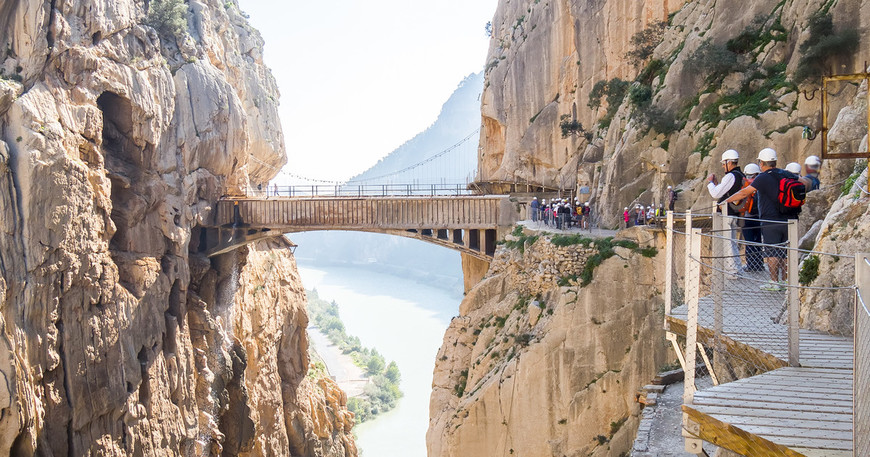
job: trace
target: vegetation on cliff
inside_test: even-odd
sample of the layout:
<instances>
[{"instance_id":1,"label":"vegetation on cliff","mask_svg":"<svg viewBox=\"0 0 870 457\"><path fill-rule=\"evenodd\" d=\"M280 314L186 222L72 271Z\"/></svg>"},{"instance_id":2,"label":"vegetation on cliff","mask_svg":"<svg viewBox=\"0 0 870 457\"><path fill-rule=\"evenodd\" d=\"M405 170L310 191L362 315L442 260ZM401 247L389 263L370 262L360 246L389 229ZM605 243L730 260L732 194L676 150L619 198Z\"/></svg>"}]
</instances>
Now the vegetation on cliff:
<instances>
[{"instance_id":1,"label":"vegetation on cliff","mask_svg":"<svg viewBox=\"0 0 870 457\"><path fill-rule=\"evenodd\" d=\"M403 395L399 388L401 376L398 366L393 360L388 365L385 359L376 349L363 347L358 337L347 334L343 323L340 318L337 303L321 299L316 290L307 290L309 316L313 325L326 335L328 339L344 353L349 355L358 366L364 369L371 380L364 389L363 396L348 399L348 409L356 415L356 423L361 423L395 407L398 399Z\"/></svg>"}]
</instances>

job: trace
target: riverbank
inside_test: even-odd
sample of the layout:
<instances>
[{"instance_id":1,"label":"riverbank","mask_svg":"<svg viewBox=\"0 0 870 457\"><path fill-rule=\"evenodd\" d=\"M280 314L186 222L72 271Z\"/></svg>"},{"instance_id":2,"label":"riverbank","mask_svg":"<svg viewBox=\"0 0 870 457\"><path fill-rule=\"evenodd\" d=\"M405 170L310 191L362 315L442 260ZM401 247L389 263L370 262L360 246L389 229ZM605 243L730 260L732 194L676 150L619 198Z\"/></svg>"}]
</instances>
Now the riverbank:
<instances>
[{"instance_id":1,"label":"riverbank","mask_svg":"<svg viewBox=\"0 0 870 457\"><path fill-rule=\"evenodd\" d=\"M353 358L343 352L335 345L330 342L326 335L314 326L308 326L308 332L311 346L325 365L329 375L350 398L361 396L369 380L364 370L355 364Z\"/></svg>"},{"instance_id":2,"label":"riverbank","mask_svg":"<svg viewBox=\"0 0 870 457\"><path fill-rule=\"evenodd\" d=\"M365 268L323 267L299 262L299 272L307 289L316 288L320 296L337 304L348 334L357 335L365 346L374 347L389 360L394 360L402 370L401 390L405 393L394 409L354 428L358 446L366 456L389 457L426 457L425 435L429 424L429 404L436 355L451 318L457 314L462 295L405 278L386 275ZM457 264L456 276L461 278Z\"/></svg>"},{"instance_id":3,"label":"riverbank","mask_svg":"<svg viewBox=\"0 0 870 457\"><path fill-rule=\"evenodd\" d=\"M368 381L362 385L362 394L351 396L348 400L348 409L356 415L356 424L362 423L394 408L403 394L399 388L401 373L395 361L388 362L374 347L364 346L358 337L347 333L339 313L339 308L337 302L321 299L316 290L307 290L308 311L311 324L316 327L337 350L349 357L356 366L363 369ZM347 368L340 364L334 367L335 371L348 372Z\"/></svg>"}]
</instances>

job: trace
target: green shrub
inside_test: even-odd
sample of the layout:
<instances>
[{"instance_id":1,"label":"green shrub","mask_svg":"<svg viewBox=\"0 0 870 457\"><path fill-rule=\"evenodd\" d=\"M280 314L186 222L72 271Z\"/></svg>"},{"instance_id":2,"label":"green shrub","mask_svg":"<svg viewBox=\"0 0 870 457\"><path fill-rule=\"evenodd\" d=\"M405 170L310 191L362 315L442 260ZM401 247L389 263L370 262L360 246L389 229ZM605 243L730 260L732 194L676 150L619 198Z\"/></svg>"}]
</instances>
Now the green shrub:
<instances>
[{"instance_id":1,"label":"green shrub","mask_svg":"<svg viewBox=\"0 0 870 457\"><path fill-rule=\"evenodd\" d=\"M635 67L639 67L645 63L652 55L655 49L662 41L664 31L668 24L663 21L650 23L648 27L634 35L631 39L630 43L633 48L625 54L625 58Z\"/></svg>"},{"instance_id":2,"label":"green shrub","mask_svg":"<svg viewBox=\"0 0 870 457\"><path fill-rule=\"evenodd\" d=\"M652 129L657 132L668 135L680 129L683 124L677 121L676 116L667 110L651 105L637 109L635 112L637 121L646 127Z\"/></svg>"},{"instance_id":3,"label":"green shrub","mask_svg":"<svg viewBox=\"0 0 870 457\"><path fill-rule=\"evenodd\" d=\"M713 83L721 83L725 76L733 72L744 71L743 67L739 64L737 54L729 50L724 46L716 44L708 39L703 42L694 53L687 58L685 65L686 68L694 68L706 76L708 82Z\"/></svg>"},{"instance_id":4,"label":"green shrub","mask_svg":"<svg viewBox=\"0 0 870 457\"><path fill-rule=\"evenodd\" d=\"M653 93L651 86L644 84L635 84L630 87L628 94L629 102L634 106L640 108L647 106L651 103Z\"/></svg>"},{"instance_id":5,"label":"green shrub","mask_svg":"<svg viewBox=\"0 0 870 457\"><path fill-rule=\"evenodd\" d=\"M786 72L786 63L781 63L753 73L738 93L726 95L721 97L705 109L701 114L700 121L713 126L717 125L720 120L732 120L745 115L757 118L762 114L768 111L780 108L775 92L783 88L793 91L797 90L796 85L788 79ZM753 88L753 80L762 80L759 88Z\"/></svg>"},{"instance_id":6,"label":"green shrub","mask_svg":"<svg viewBox=\"0 0 870 457\"><path fill-rule=\"evenodd\" d=\"M577 276L575 275L571 275L563 277L562 277L557 281L557 285L561 287L565 287L570 285L571 283L572 282L577 280Z\"/></svg>"},{"instance_id":7,"label":"green shrub","mask_svg":"<svg viewBox=\"0 0 870 457\"><path fill-rule=\"evenodd\" d=\"M693 152L699 152L702 158L705 158L712 151L713 147L712 143L714 138L714 132L707 132L699 139Z\"/></svg>"},{"instance_id":8,"label":"green shrub","mask_svg":"<svg viewBox=\"0 0 870 457\"><path fill-rule=\"evenodd\" d=\"M801 55L795 74L795 80L799 83L807 81L812 82L818 81L822 75L828 71L831 63L837 59L852 57L858 48L860 36L856 29L847 29L839 32L835 31L831 15L827 13L818 13L811 17L808 24L809 36L798 49Z\"/></svg>"},{"instance_id":9,"label":"green shrub","mask_svg":"<svg viewBox=\"0 0 870 457\"><path fill-rule=\"evenodd\" d=\"M666 63L659 59L653 59L643 69L636 79L636 81L650 86L656 77L663 78L667 71L668 67Z\"/></svg>"},{"instance_id":10,"label":"green shrub","mask_svg":"<svg viewBox=\"0 0 870 457\"><path fill-rule=\"evenodd\" d=\"M573 245L582 244L587 245L595 241L590 238L584 237L578 234L572 235L554 235L550 240L551 244L561 247Z\"/></svg>"},{"instance_id":11,"label":"green shrub","mask_svg":"<svg viewBox=\"0 0 870 457\"><path fill-rule=\"evenodd\" d=\"M468 374L467 368L460 373L460 377L458 383L454 387L454 393L457 397L461 398L464 394L467 382Z\"/></svg>"},{"instance_id":12,"label":"green shrub","mask_svg":"<svg viewBox=\"0 0 870 457\"><path fill-rule=\"evenodd\" d=\"M762 15L755 18L754 22L737 36L729 40L726 44L726 49L737 54L745 54L751 51L762 48L772 41L783 42L787 40L788 33L778 17L769 27L764 26L768 19L767 16Z\"/></svg>"},{"instance_id":13,"label":"green shrub","mask_svg":"<svg viewBox=\"0 0 870 457\"><path fill-rule=\"evenodd\" d=\"M610 423L610 433L611 437L615 435L621 428L627 420L628 418L627 416L615 421Z\"/></svg>"},{"instance_id":14,"label":"green shrub","mask_svg":"<svg viewBox=\"0 0 870 457\"><path fill-rule=\"evenodd\" d=\"M157 30L162 37L177 37L182 35L187 30L187 8L185 4L182 0L152 0L148 8L148 14L146 18L146 24Z\"/></svg>"},{"instance_id":15,"label":"green shrub","mask_svg":"<svg viewBox=\"0 0 870 457\"><path fill-rule=\"evenodd\" d=\"M585 130L583 126L579 121L571 119L570 115L561 115L560 130L561 128L562 138L566 138L570 135L580 135L587 139L587 141L592 141L592 133Z\"/></svg>"},{"instance_id":16,"label":"green shrub","mask_svg":"<svg viewBox=\"0 0 870 457\"><path fill-rule=\"evenodd\" d=\"M801 285L806 286L810 285L818 276L819 272L820 258L816 255L811 255L803 261L799 274L799 281Z\"/></svg>"},{"instance_id":17,"label":"green shrub","mask_svg":"<svg viewBox=\"0 0 870 457\"><path fill-rule=\"evenodd\" d=\"M607 105L607 111L604 117L599 120L599 128L605 128L609 127L611 120L615 115L626 94L630 83L617 78L614 78L608 81L599 81L595 84L590 92L588 106L593 109L597 109L601 104L602 98L605 98Z\"/></svg>"}]
</instances>

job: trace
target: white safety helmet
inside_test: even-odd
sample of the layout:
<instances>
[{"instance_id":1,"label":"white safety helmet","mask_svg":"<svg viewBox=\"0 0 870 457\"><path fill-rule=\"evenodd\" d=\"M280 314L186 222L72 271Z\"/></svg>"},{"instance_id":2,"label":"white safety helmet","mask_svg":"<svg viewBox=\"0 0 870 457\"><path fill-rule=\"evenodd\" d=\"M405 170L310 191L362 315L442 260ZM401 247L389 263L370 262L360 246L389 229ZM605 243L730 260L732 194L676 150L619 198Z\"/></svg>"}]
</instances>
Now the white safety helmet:
<instances>
[{"instance_id":1,"label":"white safety helmet","mask_svg":"<svg viewBox=\"0 0 870 457\"><path fill-rule=\"evenodd\" d=\"M804 163L807 166L811 168L816 169L820 166L821 166L821 161L819 157L814 155L810 155L812 156L807 157Z\"/></svg>"},{"instance_id":2,"label":"white safety helmet","mask_svg":"<svg viewBox=\"0 0 870 457\"><path fill-rule=\"evenodd\" d=\"M739 155L737 151L732 149L731 149L724 151L721 157L721 161L723 162L728 161L735 161L739 159Z\"/></svg>"},{"instance_id":3,"label":"white safety helmet","mask_svg":"<svg viewBox=\"0 0 870 457\"><path fill-rule=\"evenodd\" d=\"M630 208L627 207L625 207L624 210L626 211Z\"/></svg>"},{"instance_id":4,"label":"white safety helmet","mask_svg":"<svg viewBox=\"0 0 870 457\"><path fill-rule=\"evenodd\" d=\"M533 197L533 200L537 200L537 197Z\"/></svg>"},{"instance_id":5,"label":"white safety helmet","mask_svg":"<svg viewBox=\"0 0 870 457\"><path fill-rule=\"evenodd\" d=\"M667 186L667 189L670 189L668 190L672 189L672 186L668 185L670 186Z\"/></svg>"},{"instance_id":6,"label":"white safety helmet","mask_svg":"<svg viewBox=\"0 0 870 457\"><path fill-rule=\"evenodd\" d=\"M792 163L787 164L785 168L785 170L795 174L800 174L801 170L801 167L799 163L795 162L790 162Z\"/></svg>"},{"instance_id":7,"label":"white safety helmet","mask_svg":"<svg viewBox=\"0 0 870 457\"><path fill-rule=\"evenodd\" d=\"M759 152L758 159L762 161L768 162L777 161L777 154L775 150L771 148L764 148Z\"/></svg>"},{"instance_id":8,"label":"white safety helmet","mask_svg":"<svg viewBox=\"0 0 870 457\"><path fill-rule=\"evenodd\" d=\"M588 206L589 206L589 202L587 202L583 205Z\"/></svg>"},{"instance_id":9,"label":"white safety helmet","mask_svg":"<svg viewBox=\"0 0 870 457\"><path fill-rule=\"evenodd\" d=\"M756 175L762 172L758 165L754 163L749 163L744 169L744 173L747 175Z\"/></svg>"}]
</instances>

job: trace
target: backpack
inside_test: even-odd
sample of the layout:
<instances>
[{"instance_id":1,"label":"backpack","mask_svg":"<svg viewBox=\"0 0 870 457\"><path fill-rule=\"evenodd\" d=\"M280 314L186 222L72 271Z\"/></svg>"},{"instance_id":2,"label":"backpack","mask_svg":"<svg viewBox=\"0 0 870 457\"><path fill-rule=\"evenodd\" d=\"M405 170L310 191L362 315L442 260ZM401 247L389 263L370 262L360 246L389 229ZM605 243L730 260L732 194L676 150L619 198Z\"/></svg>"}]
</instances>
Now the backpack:
<instances>
[{"instance_id":1,"label":"backpack","mask_svg":"<svg viewBox=\"0 0 870 457\"><path fill-rule=\"evenodd\" d=\"M779 178L777 201L780 211L783 215L790 216L794 216L800 213L806 197L806 186L798 180L796 176L790 173L786 173L781 171L777 175Z\"/></svg>"},{"instance_id":2,"label":"backpack","mask_svg":"<svg viewBox=\"0 0 870 457\"><path fill-rule=\"evenodd\" d=\"M754 201L753 197L755 193L754 192L742 200L738 202L729 203L730 208L734 211L738 212L742 216L751 213L753 207ZM744 177L741 190L746 187L750 185L749 181Z\"/></svg>"}]
</instances>

